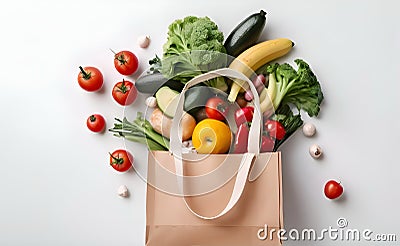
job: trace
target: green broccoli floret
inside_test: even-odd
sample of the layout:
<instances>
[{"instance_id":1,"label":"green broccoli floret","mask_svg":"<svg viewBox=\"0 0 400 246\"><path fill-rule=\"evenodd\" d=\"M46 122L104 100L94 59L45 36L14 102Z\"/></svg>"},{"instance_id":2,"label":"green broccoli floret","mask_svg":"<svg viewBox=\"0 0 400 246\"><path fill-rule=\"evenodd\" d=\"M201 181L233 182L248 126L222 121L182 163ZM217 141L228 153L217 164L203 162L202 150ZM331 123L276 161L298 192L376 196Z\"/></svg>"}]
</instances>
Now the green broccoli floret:
<instances>
[{"instance_id":1,"label":"green broccoli floret","mask_svg":"<svg viewBox=\"0 0 400 246\"><path fill-rule=\"evenodd\" d=\"M167 42L163 45L162 73L167 77L186 82L192 78L202 73L219 68L225 67L227 62L226 51L223 45L224 38L223 33L219 31L217 25L207 17L201 17L189 16L181 20L174 21L169 27Z\"/></svg>"},{"instance_id":2,"label":"green broccoli floret","mask_svg":"<svg viewBox=\"0 0 400 246\"><path fill-rule=\"evenodd\" d=\"M290 65L286 63L280 65L278 64L274 64L267 67L267 71L269 74L269 83L268 88L276 88L276 93L272 101L275 109L279 108L280 105L292 104L296 106L299 111L302 110L306 111L310 117L317 116L320 110L320 105L323 100L323 94L319 82L307 63L300 59L296 59L295 62L298 67L297 71ZM271 83L276 83L272 85Z\"/></svg>"}]
</instances>

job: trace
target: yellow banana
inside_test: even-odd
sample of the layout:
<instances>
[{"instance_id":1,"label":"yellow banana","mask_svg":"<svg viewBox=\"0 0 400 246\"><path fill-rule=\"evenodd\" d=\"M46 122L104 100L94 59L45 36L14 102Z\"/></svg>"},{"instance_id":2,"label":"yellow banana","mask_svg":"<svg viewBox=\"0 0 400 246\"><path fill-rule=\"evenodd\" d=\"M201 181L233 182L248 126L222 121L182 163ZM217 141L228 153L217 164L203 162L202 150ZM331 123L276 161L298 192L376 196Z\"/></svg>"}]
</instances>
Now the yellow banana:
<instances>
[{"instance_id":1,"label":"yellow banana","mask_svg":"<svg viewBox=\"0 0 400 246\"><path fill-rule=\"evenodd\" d=\"M294 44L291 40L284 38L280 38L272 40L264 41L249 48L242 53L230 64L229 68L236 70L244 74L248 77L256 70L265 64L286 54L291 50ZM234 80L228 98L229 102L235 102L237 95L242 87L248 89L244 85L243 81L238 80Z\"/></svg>"}]
</instances>

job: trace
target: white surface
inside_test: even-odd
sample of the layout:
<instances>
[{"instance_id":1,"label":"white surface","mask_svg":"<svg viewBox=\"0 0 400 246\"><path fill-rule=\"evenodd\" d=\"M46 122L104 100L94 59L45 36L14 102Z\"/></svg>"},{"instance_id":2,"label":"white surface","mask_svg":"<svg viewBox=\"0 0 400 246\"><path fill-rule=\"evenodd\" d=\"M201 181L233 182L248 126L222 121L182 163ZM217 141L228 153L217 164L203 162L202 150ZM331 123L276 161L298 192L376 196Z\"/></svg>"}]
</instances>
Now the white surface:
<instances>
[{"instance_id":1,"label":"white surface","mask_svg":"<svg viewBox=\"0 0 400 246\"><path fill-rule=\"evenodd\" d=\"M400 233L398 205L400 201L398 151L400 133L399 98L400 57L399 4L395 1L247 1L243 2L221 1L150 1L136 2L124 0L106 4L95 1L70 1L58 4L45 1L28 1L10 2L0 9L1 36L0 111L2 118L0 125L2 164L0 168L0 245L143 245L145 226L145 184L133 171L119 175L107 165L108 152L123 146L123 141L108 134L98 135L90 133L85 126L86 117L93 112L101 112L106 118L108 127L112 127L113 118L123 116L123 108L114 103L109 92L113 84L122 78L113 68L111 48L115 50L128 49L138 53L142 69L147 68L147 59L160 52L166 36L167 26L173 20L190 14L211 17L227 35L238 22L251 13L264 9L268 12L268 24L263 38L286 37L293 39L296 44L295 48L284 60L290 61L300 56L311 64L321 83L326 98L319 119L311 119L317 128L317 135L312 138L303 137L301 130L283 146L284 184L284 216L286 229L313 228L317 230L336 225L336 220L342 216L349 221L349 228L371 230L377 233ZM86 93L78 87L76 80L79 65L94 65L101 68L105 78L105 89L99 93ZM327 201L322 194L323 184L330 178L340 179L345 186L345 197L337 202ZM130 144L139 169L146 170L146 155L143 146ZM356 242L330 241L321 242L289 241L285 245L350 245ZM315 142L324 149L324 158L314 161L308 154L308 147ZM147 33L152 39L149 49L143 50L136 45L137 37ZM145 96L141 96L129 109L128 117L133 118L138 110L143 110ZM127 199L122 199L115 194L121 184L126 184L132 195ZM357 245L374 245L374 243L361 242ZM400 245L392 242L378 245Z\"/></svg>"}]
</instances>

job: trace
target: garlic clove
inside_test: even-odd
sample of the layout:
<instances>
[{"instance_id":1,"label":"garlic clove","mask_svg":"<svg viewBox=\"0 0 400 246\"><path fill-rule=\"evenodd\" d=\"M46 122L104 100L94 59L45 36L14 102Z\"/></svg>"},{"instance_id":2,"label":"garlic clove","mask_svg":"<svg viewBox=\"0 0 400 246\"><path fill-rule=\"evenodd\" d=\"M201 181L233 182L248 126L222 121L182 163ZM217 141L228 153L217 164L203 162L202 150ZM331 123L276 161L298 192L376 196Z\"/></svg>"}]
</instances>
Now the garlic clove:
<instances>
[{"instance_id":1,"label":"garlic clove","mask_svg":"<svg viewBox=\"0 0 400 246\"><path fill-rule=\"evenodd\" d=\"M306 123L305 125L304 123L303 129L302 127L303 133L305 136L310 137L314 136L316 132L316 126L311 123Z\"/></svg>"},{"instance_id":2,"label":"garlic clove","mask_svg":"<svg viewBox=\"0 0 400 246\"><path fill-rule=\"evenodd\" d=\"M157 101L155 97L149 96L151 97L146 98L145 103L149 108L153 108L157 107Z\"/></svg>"},{"instance_id":3,"label":"garlic clove","mask_svg":"<svg viewBox=\"0 0 400 246\"><path fill-rule=\"evenodd\" d=\"M127 187L125 185L121 185L118 189L117 192L120 197L124 197L125 198L129 196L129 192Z\"/></svg>"},{"instance_id":4,"label":"garlic clove","mask_svg":"<svg viewBox=\"0 0 400 246\"><path fill-rule=\"evenodd\" d=\"M142 48L147 48L149 46L150 42L150 37L146 35L144 36L142 36L138 37L137 41L138 45Z\"/></svg>"},{"instance_id":5,"label":"garlic clove","mask_svg":"<svg viewBox=\"0 0 400 246\"><path fill-rule=\"evenodd\" d=\"M323 152L320 146L319 146L315 144L314 144L310 146L309 151L310 154L313 158L318 159L323 153Z\"/></svg>"}]
</instances>

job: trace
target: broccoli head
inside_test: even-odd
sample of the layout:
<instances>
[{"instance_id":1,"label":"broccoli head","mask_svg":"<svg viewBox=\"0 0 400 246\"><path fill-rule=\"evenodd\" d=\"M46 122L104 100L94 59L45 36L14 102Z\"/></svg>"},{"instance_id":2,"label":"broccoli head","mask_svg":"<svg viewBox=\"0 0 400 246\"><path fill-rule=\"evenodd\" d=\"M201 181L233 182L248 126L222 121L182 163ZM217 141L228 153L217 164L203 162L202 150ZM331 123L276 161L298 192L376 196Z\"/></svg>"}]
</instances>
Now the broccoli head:
<instances>
[{"instance_id":1,"label":"broccoli head","mask_svg":"<svg viewBox=\"0 0 400 246\"><path fill-rule=\"evenodd\" d=\"M223 33L218 30L218 26L207 17L202 17L188 16L183 19L177 20L170 24L169 28L167 41L163 47L162 73L167 77L176 79L181 81L186 82L195 76L208 71L226 66L227 61L226 56L226 51L223 45L224 38Z\"/></svg>"},{"instance_id":2,"label":"broccoli head","mask_svg":"<svg viewBox=\"0 0 400 246\"><path fill-rule=\"evenodd\" d=\"M300 59L296 59L295 62L298 67L297 71L290 65L286 63L282 64L274 64L267 67L267 71L270 75L269 83L275 83L271 87L276 87L276 94L273 100L273 104L276 110L281 105L292 104L296 106L298 110L303 110L307 112L310 117L317 116L320 110L320 105L323 100L323 94L319 83L316 77L307 63Z\"/></svg>"}]
</instances>

